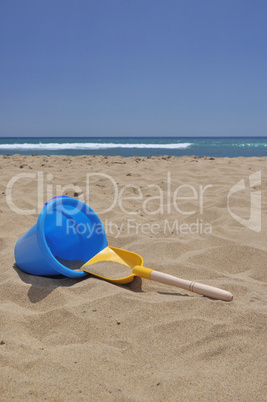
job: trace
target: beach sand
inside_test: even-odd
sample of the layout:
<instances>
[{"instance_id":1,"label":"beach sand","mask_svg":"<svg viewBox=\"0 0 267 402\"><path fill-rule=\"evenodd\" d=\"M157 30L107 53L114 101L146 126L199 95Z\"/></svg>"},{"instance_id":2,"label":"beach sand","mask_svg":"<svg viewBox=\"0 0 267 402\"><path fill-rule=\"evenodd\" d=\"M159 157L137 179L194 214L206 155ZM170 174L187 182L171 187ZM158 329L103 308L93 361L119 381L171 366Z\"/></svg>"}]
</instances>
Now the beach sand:
<instances>
[{"instance_id":1,"label":"beach sand","mask_svg":"<svg viewBox=\"0 0 267 402\"><path fill-rule=\"evenodd\" d=\"M266 358L264 329L266 314L266 295L265 291L267 250L267 158L152 157L42 156L0 155L0 215L1 219L0 244L0 301L1 401L181 401L265 401ZM136 252L143 257L145 266L186 279L193 280L228 290L235 296L232 302L225 302L204 297L175 287L137 278L129 285L117 286L91 276L81 280L64 277L39 277L26 274L15 265L14 246L19 237L35 224L42 204L55 194L65 194L86 201L97 212L106 229L109 245ZM260 206L258 202L261 194L261 215L257 214Z\"/></svg>"}]
</instances>

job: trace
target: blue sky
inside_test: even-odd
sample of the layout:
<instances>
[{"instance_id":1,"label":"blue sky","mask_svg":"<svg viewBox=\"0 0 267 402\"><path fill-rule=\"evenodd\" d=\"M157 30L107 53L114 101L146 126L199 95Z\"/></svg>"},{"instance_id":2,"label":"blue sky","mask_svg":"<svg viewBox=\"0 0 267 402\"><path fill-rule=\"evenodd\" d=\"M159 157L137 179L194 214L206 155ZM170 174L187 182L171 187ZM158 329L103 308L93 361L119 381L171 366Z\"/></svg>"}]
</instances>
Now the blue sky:
<instances>
[{"instance_id":1,"label":"blue sky","mask_svg":"<svg viewBox=\"0 0 267 402\"><path fill-rule=\"evenodd\" d=\"M267 134L267 0L55 0L0 0L0 136L262 136Z\"/></svg>"}]
</instances>

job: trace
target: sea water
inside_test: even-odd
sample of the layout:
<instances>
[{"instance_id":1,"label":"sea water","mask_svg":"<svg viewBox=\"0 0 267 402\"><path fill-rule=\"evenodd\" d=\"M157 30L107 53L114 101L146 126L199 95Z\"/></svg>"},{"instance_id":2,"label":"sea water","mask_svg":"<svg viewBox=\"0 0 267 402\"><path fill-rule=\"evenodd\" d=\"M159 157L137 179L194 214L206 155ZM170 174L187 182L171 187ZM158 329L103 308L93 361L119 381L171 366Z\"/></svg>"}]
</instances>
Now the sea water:
<instances>
[{"instance_id":1,"label":"sea water","mask_svg":"<svg viewBox=\"0 0 267 402\"><path fill-rule=\"evenodd\" d=\"M38 137L11 137L13 138L2 137L0 140L0 154L19 154L28 155L32 154L49 155L99 155L110 156L117 155L126 157L135 156L155 156L159 155L178 156L193 155L198 156L221 157L236 157L241 156L245 157L262 156L267 156L267 137L161 137L104 137L100 138L88 137L62 137L54 138L48 137L44 138Z\"/></svg>"}]
</instances>

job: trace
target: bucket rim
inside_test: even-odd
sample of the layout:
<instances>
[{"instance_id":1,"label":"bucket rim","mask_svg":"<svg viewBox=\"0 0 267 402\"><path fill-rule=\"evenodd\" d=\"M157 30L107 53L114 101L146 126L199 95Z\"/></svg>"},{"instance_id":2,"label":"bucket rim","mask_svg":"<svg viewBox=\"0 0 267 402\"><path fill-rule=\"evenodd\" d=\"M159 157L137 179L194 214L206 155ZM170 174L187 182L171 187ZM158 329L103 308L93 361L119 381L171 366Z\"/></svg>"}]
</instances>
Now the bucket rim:
<instances>
[{"instance_id":1,"label":"bucket rim","mask_svg":"<svg viewBox=\"0 0 267 402\"><path fill-rule=\"evenodd\" d=\"M76 207L79 205L81 212L89 211L93 215L101 222L97 215L88 205L81 201L67 196L57 197L47 202L44 206L38 218L37 223L37 238L39 246L46 258L48 262L56 272L57 272L71 278L82 278L89 275L87 272L81 271L74 271L60 263L52 253L47 243L45 232L45 220L49 212L60 202L60 205L66 205Z\"/></svg>"}]
</instances>

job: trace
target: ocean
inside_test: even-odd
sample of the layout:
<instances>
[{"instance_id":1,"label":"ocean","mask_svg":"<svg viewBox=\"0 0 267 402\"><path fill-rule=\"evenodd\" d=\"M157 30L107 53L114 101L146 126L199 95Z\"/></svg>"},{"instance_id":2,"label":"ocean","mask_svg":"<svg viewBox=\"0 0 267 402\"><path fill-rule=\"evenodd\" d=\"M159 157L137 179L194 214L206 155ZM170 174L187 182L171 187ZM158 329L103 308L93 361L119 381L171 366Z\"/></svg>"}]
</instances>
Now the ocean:
<instances>
[{"instance_id":1,"label":"ocean","mask_svg":"<svg viewBox=\"0 0 267 402\"><path fill-rule=\"evenodd\" d=\"M159 155L180 156L190 155L198 156L221 157L236 157L241 156L245 157L262 156L267 156L267 137L164 137L108 137L102 138L84 137L48 138L16 137L10 138L2 137L0 140L0 154L19 154L28 155L32 154L49 155L102 155L106 156L119 155L124 157L137 156L155 156Z\"/></svg>"}]
</instances>

